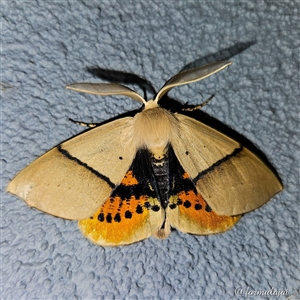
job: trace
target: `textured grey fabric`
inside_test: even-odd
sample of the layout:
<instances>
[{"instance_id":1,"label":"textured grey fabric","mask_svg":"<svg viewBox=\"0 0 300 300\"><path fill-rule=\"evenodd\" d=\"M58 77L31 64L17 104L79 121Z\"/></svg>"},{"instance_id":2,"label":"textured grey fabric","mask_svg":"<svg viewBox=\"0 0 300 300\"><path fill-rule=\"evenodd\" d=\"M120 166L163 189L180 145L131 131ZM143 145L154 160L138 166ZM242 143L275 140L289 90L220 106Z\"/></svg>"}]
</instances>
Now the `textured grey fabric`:
<instances>
[{"instance_id":1,"label":"textured grey fabric","mask_svg":"<svg viewBox=\"0 0 300 300\"><path fill-rule=\"evenodd\" d=\"M1 1L1 78L2 182L3 190L16 173L40 155L60 142L83 130L80 126L69 122L68 117L88 122L99 122L140 106L129 98L91 96L64 90L64 84L81 81L101 81L85 71L87 67L98 66L107 69L128 72L145 77L158 89L170 77L189 64L231 57L234 65L202 82L172 90L170 95L181 102L200 103L213 93L215 97L203 110L246 137L265 153L282 178L285 189L264 206L244 216L234 229L223 234L204 237L189 235L174 231L168 239L162 241L152 238L127 247L104 248L93 245L78 232L76 222L59 219L30 208L18 198L3 192L1 196L1 254L2 282L1 299L224 299L263 298L250 293L280 291L286 294L279 299L299 299L299 55L299 4L294 1L112 1ZM141 88L130 86L141 93Z\"/></svg>"}]
</instances>

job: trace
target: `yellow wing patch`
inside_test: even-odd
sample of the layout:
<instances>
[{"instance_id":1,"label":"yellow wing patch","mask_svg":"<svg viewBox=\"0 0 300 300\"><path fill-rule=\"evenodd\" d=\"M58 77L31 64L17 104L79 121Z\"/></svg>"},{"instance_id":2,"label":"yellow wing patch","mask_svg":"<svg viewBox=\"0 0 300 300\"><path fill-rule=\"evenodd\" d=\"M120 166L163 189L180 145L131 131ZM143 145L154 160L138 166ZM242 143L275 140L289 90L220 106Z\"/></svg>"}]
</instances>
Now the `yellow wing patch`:
<instances>
[{"instance_id":1,"label":"yellow wing patch","mask_svg":"<svg viewBox=\"0 0 300 300\"><path fill-rule=\"evenodd\" d=\"M88 237L92 241L97 244L108 245L119 245L132 243L147 238L153 233L148 223L152 212L149 207L159 204L154 200L151 206L148 198L144 196L137 198L133 196L129 199L124 200L119 197L109 198L97 211L91 218L79 221L79 227L84 235ZM157 222L157 227L160 227L160 222Z\"/></svg>"}]
</instances>

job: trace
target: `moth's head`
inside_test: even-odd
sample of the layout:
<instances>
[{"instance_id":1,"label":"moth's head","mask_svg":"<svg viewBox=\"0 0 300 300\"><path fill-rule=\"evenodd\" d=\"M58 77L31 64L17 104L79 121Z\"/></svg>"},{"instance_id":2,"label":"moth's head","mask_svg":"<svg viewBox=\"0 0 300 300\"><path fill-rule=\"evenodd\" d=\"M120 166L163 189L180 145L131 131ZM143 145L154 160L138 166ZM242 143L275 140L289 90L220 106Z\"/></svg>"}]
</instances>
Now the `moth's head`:
<instances>
[{"instance_id":1,"label":"moth's head","mask_svg":"<svg viewBox=\"0 0 300 300\"><path fill-rule=\"evenodd\" d=\"M155 108L159 107L158 102L154 100L148 100L147 102L145 101L143 110L146 110Z\"/></svg>"}]
</instances>

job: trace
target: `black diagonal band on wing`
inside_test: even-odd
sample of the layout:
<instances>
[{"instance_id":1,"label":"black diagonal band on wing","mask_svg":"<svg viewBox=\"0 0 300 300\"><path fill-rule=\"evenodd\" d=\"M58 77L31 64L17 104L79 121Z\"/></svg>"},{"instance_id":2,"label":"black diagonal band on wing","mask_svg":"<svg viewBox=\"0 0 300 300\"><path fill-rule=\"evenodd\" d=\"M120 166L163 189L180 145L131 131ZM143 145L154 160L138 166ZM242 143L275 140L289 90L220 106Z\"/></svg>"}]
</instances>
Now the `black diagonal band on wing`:
<instances>
[{"instance_id":1,"label":"black diagonal band on wing","mask_svg":"<svg viewBox=\"0 0 300 300\"><path fill-rule=\"evenodd\" d=\"M112 183L108 177L102 174L77 158L73 156L66 150L61 147L61 145L58 145L57 148L64 156L65 157L75 162L81 166L82 166L95 175L106 182L111 188L115 188L115 184L113 182Z\"/></svg>"},{"instance_id":2,"label":"black diagonal band on wing","mask_svg":"<svg viewBox=\"0 0 300 300\"><path fill-rule=\"evenodd\" d=\"M239 148L235 148L233 152L227 155L221 159L217 161L212 165L208 168L200 172L193 180L194 183L196 183L200 178L204 176L208 173L213 171L214 169L218 167L223 163L227 161L233 157L237 156L243 149L243 148L242 144Z\"/></svg>"}]
</instances>

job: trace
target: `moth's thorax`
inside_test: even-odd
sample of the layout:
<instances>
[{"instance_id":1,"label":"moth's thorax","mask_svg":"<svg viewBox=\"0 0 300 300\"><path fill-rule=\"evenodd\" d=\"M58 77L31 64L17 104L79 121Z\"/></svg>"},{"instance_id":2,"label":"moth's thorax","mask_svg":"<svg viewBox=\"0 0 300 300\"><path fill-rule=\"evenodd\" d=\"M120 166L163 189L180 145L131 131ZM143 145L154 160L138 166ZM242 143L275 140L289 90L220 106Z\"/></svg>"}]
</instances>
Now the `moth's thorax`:
<instances>
[{"instance_id":1,"label":"moth's thorax","mask_svg":"<svg viewBox=\"0 0 300 300\"><path fill-rule=\"evenodd\" d=\"M164 155L166 147L177 134L177 125L178 121L172 113L167 110L157 106L157 105L154 101L155 106L152 108L146 107L142 112L137 114L134 119L133 130L134 134L133 137L135 145L137 149L145 147L151 152L152 152L157 159L161 159Z\"/></svg>"}]
</instances>

